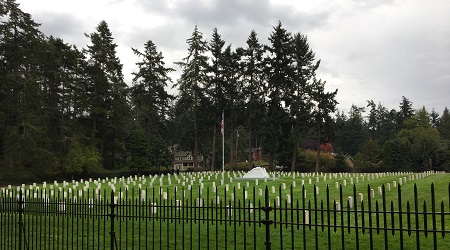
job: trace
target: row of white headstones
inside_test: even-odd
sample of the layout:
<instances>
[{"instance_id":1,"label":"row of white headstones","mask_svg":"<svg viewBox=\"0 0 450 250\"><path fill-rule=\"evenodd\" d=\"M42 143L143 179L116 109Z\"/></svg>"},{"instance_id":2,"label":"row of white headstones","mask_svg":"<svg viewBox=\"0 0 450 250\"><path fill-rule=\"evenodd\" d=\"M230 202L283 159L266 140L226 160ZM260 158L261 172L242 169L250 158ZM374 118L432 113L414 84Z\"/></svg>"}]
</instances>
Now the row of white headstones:
<instances>
[{"instance_id":1,"label":"row of white headstones","mask_svg":"<svg viewBox=\"0 0 450 250\"><path fill-rule=\"evenodd\" d=\"M19 200L19 191L22 191L25 197L42 198L45 204L50 204L50 198L55 198L55 190L58 190L62 195L61 199L58 201L61 212L65 211L66 198L72 198L71 202L77 203L77 192L79 197L85 198L85 194L93 187L92 197L88 197L88 204L92 209L94 202L102 199L101 190L103 183L115 192L117 187L123 188L127 191L130 187L137 187L141 191L140 196L141 202L145 202L148 198L146 192L143 188L148 187L157 187L154 182L158 179L159 189L159 194L163 200L168 200L168 194L164 190L163 186L167 185L171 186L173 181L176 184L172 187L176 193L180 184L181 188L181 199L174 201L178 210L181 206L182 202L186 196L186 187L188 192L194 188L194 185L198 185L198 197L196 200L196 206L203 206L203 201L202 197L204 186L203 179L212 180L217 180L224 188L228 193L231 184L235 179L240 178L246 173L243 172L199 172L177 175L169 175L140 176L120 177L91 180L93 179L68 182L64 181L61 185L56 181L50 185L45 182L40 186L34 183L28 187L24 184L15 188L17 192L14 192L14 188L10 185L6 188L1 189L0 198L9 197L13 198L14 193ZM268 180L275 180L279 178L292 177L292 188L296 187L296 178L301 178L301 185L310 185L315 184L315 194L319 194L319 185L321 178L325 182L334 179L341 179L335 182L335 188L339 188L340 185L347 186L347 177L350 185L356 184L360 181L370 180L393 176L399 177L398 181L392 181L392 187L394 188L407 182L417 180L431 175L444 173L445 172L426 171L421 173L401 172L369 173L308 173L274 172L270 174L270 178L260 179L267 185ZM119 191L117 196L114 196L115 203L124 198L123 191ZM276 196L274 201L277 206L281 205L282 200L280 196ZM348 206L353 207L353 197L349 196L347 201ZM213 181L212 186L213 193L217 193L218 185ZM220 204L221 200L220 196L216 194L214 200L216 204ZM287 194L285 200L288 204L292 203L290 194ZM363 202L363 194L359 192L358 197L358 203ZM235 189L241 189L241 182L236 181ZM336 210L341 210L341 205L339 201L336 201ZM386 183L386 190L391 192L391 183ZM157 212L156 203L153 202L148 205L155 207L152 211ZM375 198L375 190L371 189L370 194L371 198ZM271 186L271 193L276 194L276 186ZM256 179L251 181L258 187L260 180ZM259 187L258 192L259 197L263 195L263 189ZM281 183L281 189L286 191L286 183ZM248 200L248 192L244 191L244 200ZM234 193L230 193L230 200L235 201ZM250 189L250 181L246 180L245 186ZM378 186L378 194L382 195L382 187ZM249 207L253 207L252 203L248 203ZM306 197L306 188L303 195ZM229 184L225 182L229 180Z\"/></svg>"}]
</instances>

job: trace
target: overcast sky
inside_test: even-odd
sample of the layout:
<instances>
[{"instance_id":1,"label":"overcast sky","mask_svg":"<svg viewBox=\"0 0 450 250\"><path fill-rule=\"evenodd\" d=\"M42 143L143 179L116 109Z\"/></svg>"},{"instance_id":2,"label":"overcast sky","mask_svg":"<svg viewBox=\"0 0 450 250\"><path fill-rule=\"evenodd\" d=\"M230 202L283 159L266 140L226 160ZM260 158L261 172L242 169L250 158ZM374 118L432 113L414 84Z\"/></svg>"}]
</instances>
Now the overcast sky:
<instances>
[{"instance_id":1,"label":"overcast sky","mask_svg":"<svg viewBox=\"0 0 450 250\"><path fill-rule=\"evenodd\" d=\"M261 43L268 44L267 38L279 20L290 33L300 32L307 35L311 48L322 62L317 75L327 82L328 91L338 89L338 108L347 112L352 104L364 107L371 98L389 109L397 109L403 95L412 101L415 109L425 106L430 112L433 108L441 115L445 106L450 107L450 1L446 0L244 0L52 0L17 0L22 10L32 15L35 21L42 24L41 29L45 34L61 38L67 43L83 47L90 43L83 33L93 33L101 20L106 20L118 47L118 55L124 67L124 73L127 83L131 84L131 72L136 70L135 64L138 59L131 51L131 47L142 50L144 43L151 39L165 57L166 65L179 70L173 63L180 60L187 55L186 39L190 37L196 23L206 39L210 39L213 28L217 27L223 39L234 47L244 47L251 30L256 30Z\"/></svg>"}]
</instances>

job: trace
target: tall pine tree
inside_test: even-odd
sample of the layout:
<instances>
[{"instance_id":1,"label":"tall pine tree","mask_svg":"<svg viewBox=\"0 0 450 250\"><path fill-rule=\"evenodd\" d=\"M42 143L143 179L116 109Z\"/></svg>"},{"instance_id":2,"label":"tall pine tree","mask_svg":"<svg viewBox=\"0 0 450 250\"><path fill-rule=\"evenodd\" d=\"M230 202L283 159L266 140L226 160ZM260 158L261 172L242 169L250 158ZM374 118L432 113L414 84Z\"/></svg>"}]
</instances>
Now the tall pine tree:
<instances>
[{"instance_id":1,"label":"tall pine tree","mask_svg":"<svg viewBox=\"0 0 450 250\"><path fill-rule=\"evenodd\" d=\"M165 128L165 122L167 111L167 107L173 97L167 92L166 87L171 80L168 75L173 69L165 66L163 54L157 51L156 45L150 40L145 44L143 53L136 49L132 49L135 54L142 60L136 64L139 68L138 72L134 73L133 84L131 91L131 97L133 108L133 113L139 125L145 132L146 141L148 149L155 149L153 155L148 150L147 157L150 157L150 163L159 161L151 161L151 159L161 159L162 156L154 154L156 152L161 152L168 148L167 137L168 132Z\"/></svg>"},{"instance_id":2,"label":"tall pine tree","mask_svg":"<svg viewBox=\"0 0 450 250\"><path fill-rule=\"evenodd\" d=\"M268 100L267 103L267 117L265 141L264 147L269 155L269 168L273 170L274 161L277 157L278 153L288 150L286 140L291 127L287 124L288 120L287 108L289 99L289 93L294 85L293 50L292 35L282 25L279 21L277 25L273 30L269 38L271 45L266 47L268 55L265 59L268 82L266 91Z\"/></svg>"},{"instance_id":3,"label":"tall pine tree","mask_svg":"<svg viewBox=\"0 0 450 250\"><path fill-rule=\"evenodd\" d=\"M182 61L176 63L182 68L182 73L176 85L179 91L179 99L177 103L179 116L184 117L186 121L183 126L186 126L188 145L189 149L193 146L194 169L198 170L199 138L199 123L201 119L199 115L202 99L204 99L203 89L204 90L208 80L207 73L208 69L207 42L203 37L203 34L199 31L196 25L190 38L187 39L188 49L188 54ZM193 127L189 127L191 123Z\"/></svg>"},{"instance_id":4,"label":"tall pine tree","mask_svg":"<svg viewBox=\"0 0 450 250\"><path fill-rule=\"evenodd\" d=\"M240 64L240 69L242 76L243 88L243 92L246 102L245 112L246 122L246 126L248 133L248 164L249 169L253 165L252 148L258 148L257 139L261 137L263 128L261 124L265 116L265 104L264 95L266 80L264 72L264 57L263 57L265 50L263 45L258 41L257 34L254 30L252 30L246 42L247 47L243 49Z\"/></svg>"},{"instance_id":5,"label":"tall pine tree","mask_svg":"<svg viewBox=\"0 0 450 250\"><path fill-rule=\"evenodd\" d=\"M294 84L290 93L289 99L290 115L292 119L292 127L290 139L290 142L293 148L292 150L291 163L291 171L295 171L297 163L297 155L300 143L311 134L312 118L312 110L313 106L312 97L312 82L315 71L318 67L318 63L315 62L315 53L310 48L306 36L296 32L293 39L294 75Z\"/></svg>"},{"instance_id":6,"label":"tall pine tree","mask_svg":"<svg viewBox=\"0 0 450 250\"><path fill-rule=\"evenodd\" d=\"M129 109L127 101L128 90L123 78L122 69L122 65L116 54L117 45L113 41L113 37L108 25L105 21L101 21L97 27L95 32L86 35L91 41L91 45L88 45L85 51L87 55L89 65L90 79L88 88L90 108L89 112L92 124L92 136L97 142L103 161L103 167L107 169L114 169L117 162L120 163L123 157L125 131Z\"/></svg>"},{"instance_id":7,"label":"tall pine tree","mask_svg":"<svg viewBox=\"0 0 450 250\"><path fill-rule=\"evenodd\" d=\"M218 128L221 120L221 114L225 107L224 86L226 84L224 78L224 69L223 65L224 55L223 48L226 42L223 40L218 32L217 28L214 28L211 40L208 47L211 54L211 63L209 67L209 80L206 87L206 90L211 100L212 106L209 114L213 114L213 115L208 117L213 118L212 122L213 126L211 154L211 163L213 170L218 169L217 150L216 148L218 139L217 138L220 131Z\"/></svg>"},{"instance_id":8,"label":"tall pine tree","mask_svg":"<svg viewBox=\"0 0 450 250\"><path fill-rule=\"evenodd\" d=\"M17 170L23 168L40 176L55 170L51 168L56 165L56 159L51 149L51 144L47 136L47 128L45 94L40 69L44 59L42 49L45 38L38 29L39 25L32 19L31 15L22 11L15 0L7 0L2 2L0 13L2 21L0 25L0 128L0 159L10 174L12 169Z\"/></svg>"}]
</instances>

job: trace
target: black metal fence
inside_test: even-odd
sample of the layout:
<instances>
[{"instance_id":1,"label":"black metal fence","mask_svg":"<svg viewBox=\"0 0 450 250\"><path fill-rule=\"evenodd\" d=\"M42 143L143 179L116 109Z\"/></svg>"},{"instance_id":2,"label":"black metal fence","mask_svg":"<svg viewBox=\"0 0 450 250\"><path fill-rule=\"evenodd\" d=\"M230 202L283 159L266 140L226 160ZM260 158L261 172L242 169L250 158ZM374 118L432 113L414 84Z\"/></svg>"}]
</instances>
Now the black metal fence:
<instances>
[{"instance_id":1,"label":"black metal fence","mask_svg":"<svg viewBox=\"0 0 450 250\"><path fill-rule=\"evenodd\" d=\"M276 191L266 186L261 191L255 188L226 190L221 198L215 194L216 189L207 188L203 198L197 198L193 190L159 189L95 193L55 193L51 190L40 190L38 194L25 192L21 189L6 189L0 197L0 249L210 249L449 249L450 245L450 184L444 188L444 195L436 196L433 183L425 195L418 194L417 187L404 198L401 185L394 192L395 200L390 199L384 185L378 189L377 198L369 185L362 193L358 193L355 186L345 193L342 186L335 188L326 187L325 194L320 197L316 191L306 194L305 185L301 189L278 187Z\"/></svg>"}]
</instances>

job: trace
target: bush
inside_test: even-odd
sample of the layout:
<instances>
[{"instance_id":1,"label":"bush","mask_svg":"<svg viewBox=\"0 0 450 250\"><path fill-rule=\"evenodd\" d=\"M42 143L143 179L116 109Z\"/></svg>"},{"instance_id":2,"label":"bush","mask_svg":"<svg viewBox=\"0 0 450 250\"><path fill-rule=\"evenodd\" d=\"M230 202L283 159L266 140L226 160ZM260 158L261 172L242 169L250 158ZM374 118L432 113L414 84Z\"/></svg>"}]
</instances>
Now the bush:
<instances>
[{"instance_id":1,"label":"bush","mask_svg":"<svg viewBox=\"0 0 450 250\"><path fill-rule=\"evenodd\" d=\"M346 157L342 154L336 154L334 157L334 161L331 165L329 169L332 172L336 173L349 172L350 168L346 161Z\"/></svg>"},{"instance_id":2,"label":"bush","mask_svg":"<svg viewBox=\"0 0 450 250\"><path fill-rule=\"evenodd\" d=\"M296 171L307 172L314 172L316 167L317 151L311 150L304 150L300 152L296 169ZM327 172L333 165L335 160L334 159L333 155L329 153L325 153L321 152L320 157L320 164L319 171L323 172Z\"/></svg>"}]
</instances>

